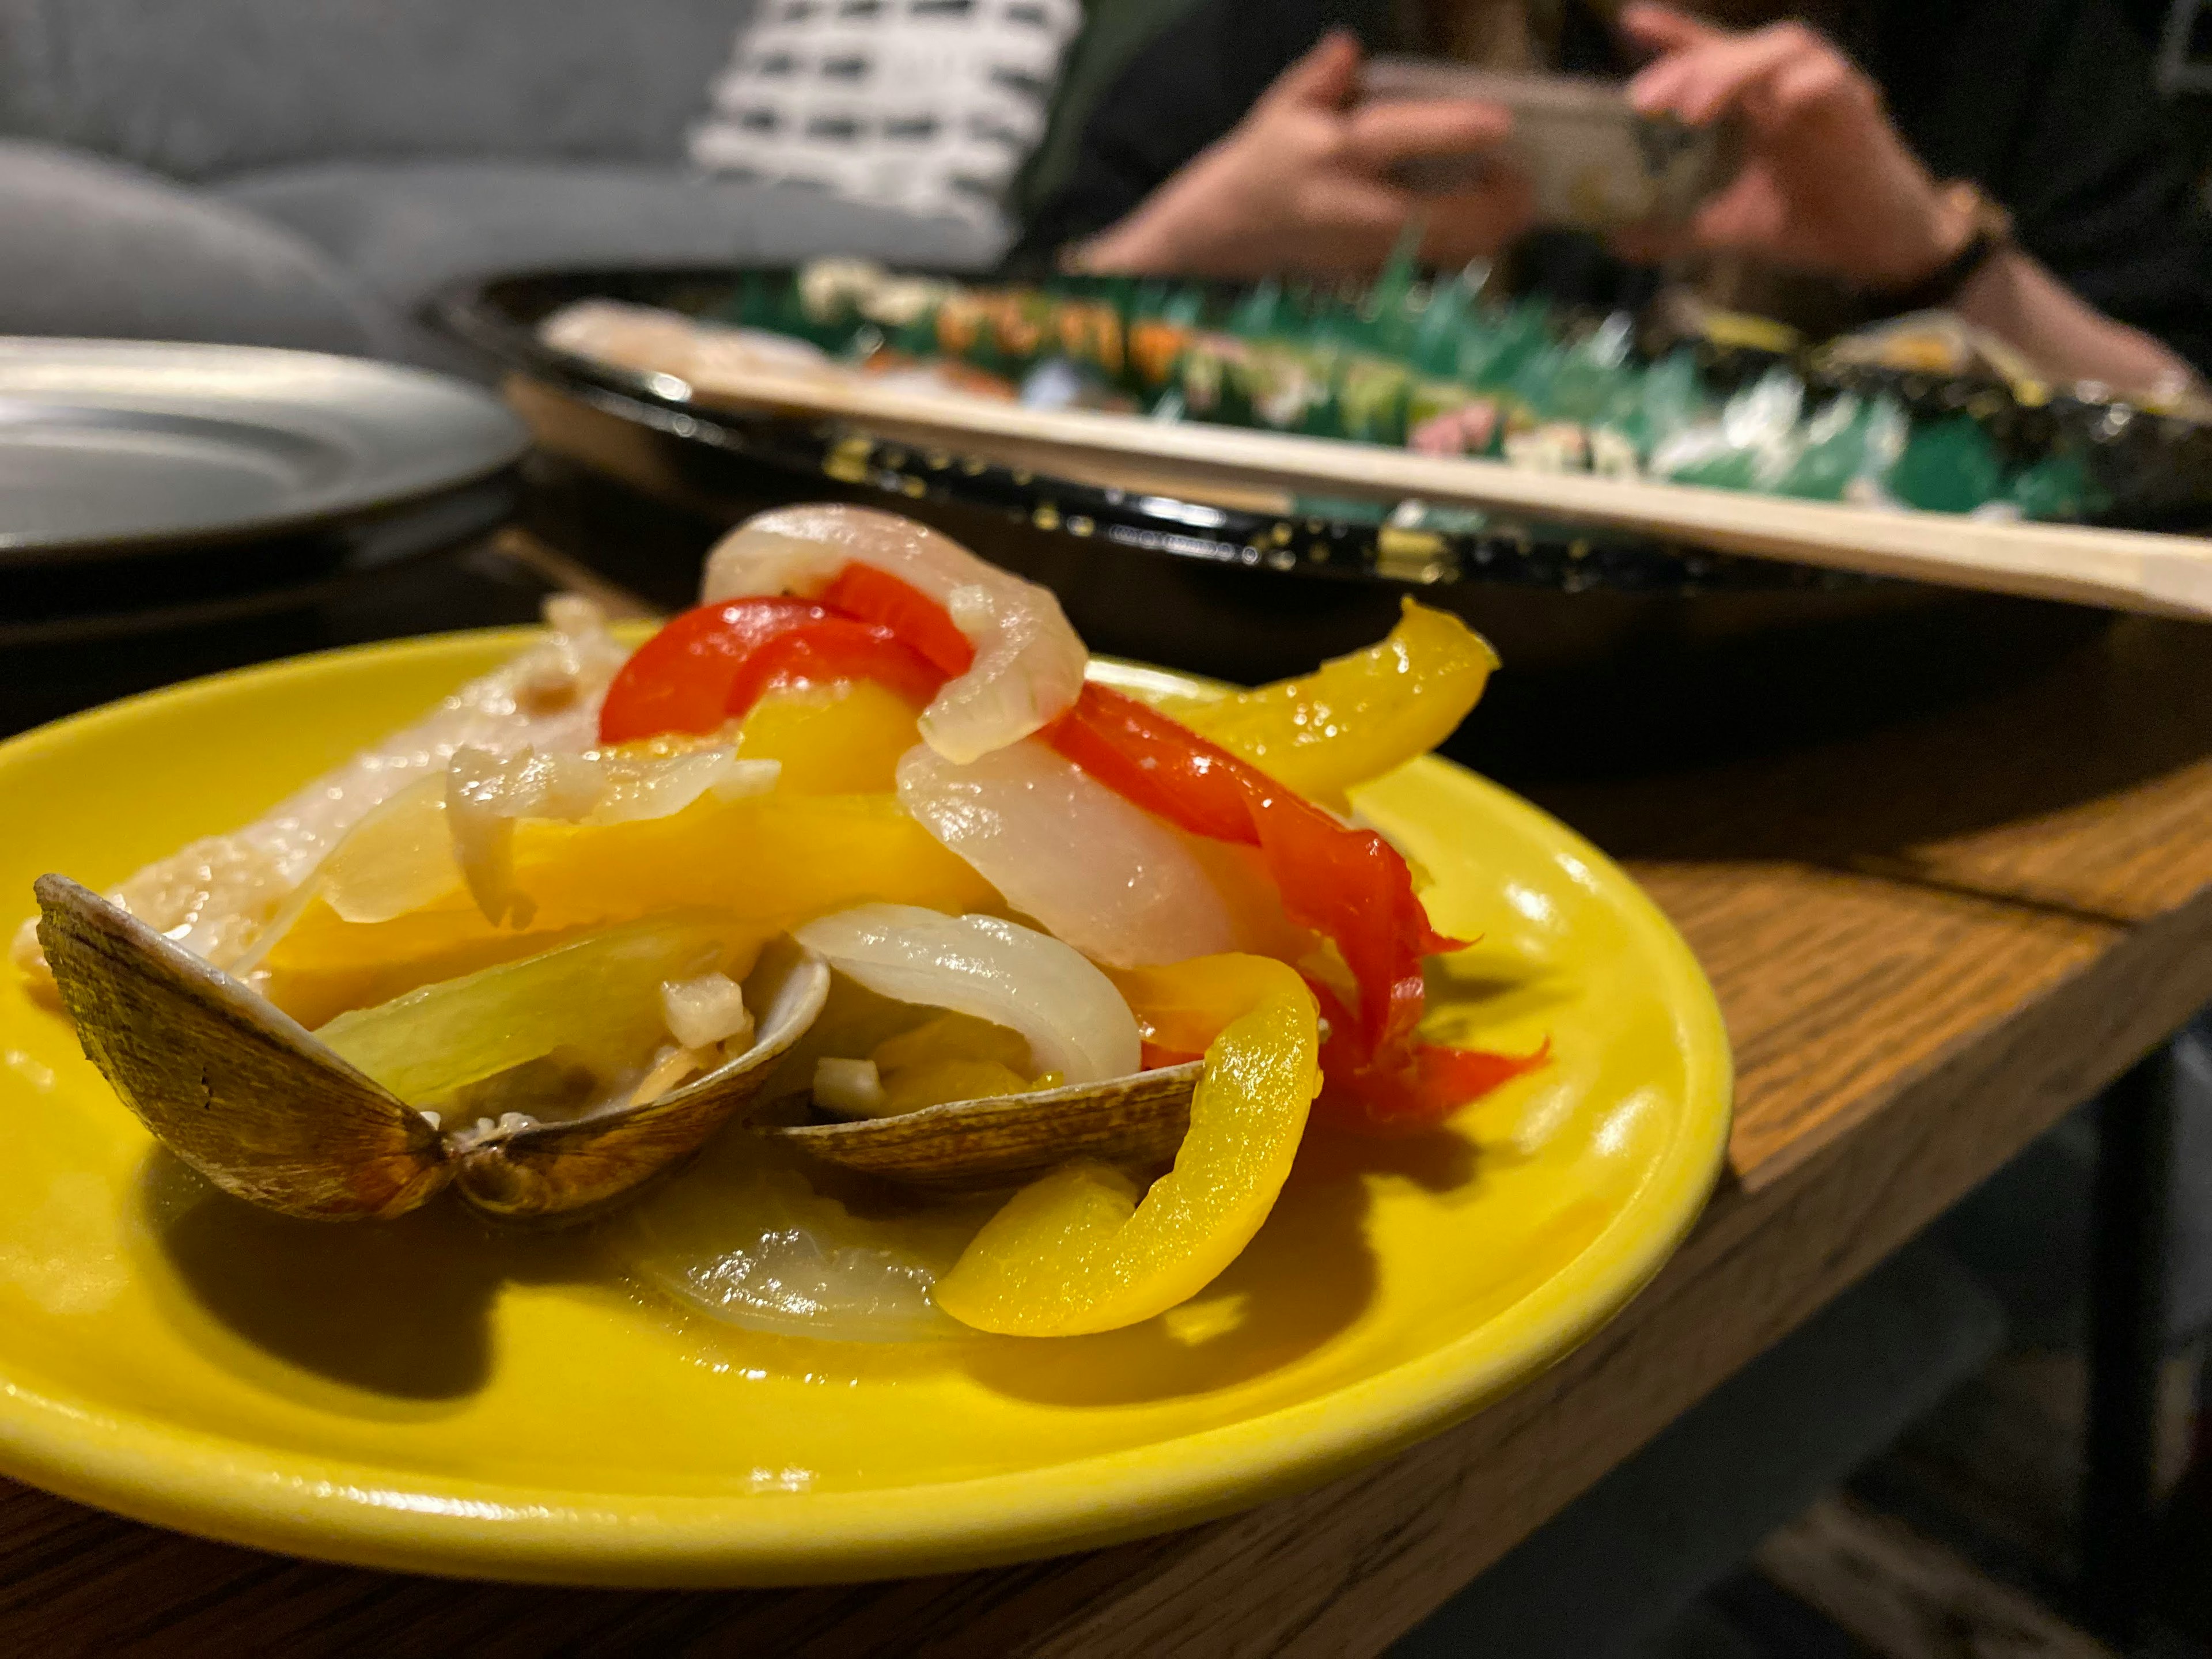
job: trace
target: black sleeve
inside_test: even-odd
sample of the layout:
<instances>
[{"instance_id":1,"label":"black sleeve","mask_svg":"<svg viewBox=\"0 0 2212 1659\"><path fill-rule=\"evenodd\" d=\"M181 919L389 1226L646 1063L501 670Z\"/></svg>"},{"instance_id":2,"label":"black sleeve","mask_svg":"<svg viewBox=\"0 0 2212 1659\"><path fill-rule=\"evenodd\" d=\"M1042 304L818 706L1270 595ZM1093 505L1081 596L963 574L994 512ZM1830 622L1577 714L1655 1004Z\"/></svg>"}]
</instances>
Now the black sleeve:
<instances>
[{"instance_id":1,"label":"black sleeve","mask_svg":"<svg viewBox=\"0 0 2212 1659\"><path fill-rule=\"evenodd\" d=\"M1351 27L1372 46L1386 39L1387 4L1375 0L1200 0L1139 54L1105 93L1084 131L1080 150L1067 181L1032 215L1010 264L1033 268L1065 244L1094 234L1121 220L1183 165L1236 125L1276 76L1334 26Z\"/></svg>"},{"instance_id":2,"label":"black sleeve","mask_svg":"<svg viewBox=\"0 0 2212 1659\"><path fill-rule=\"evenodd\" d=\"M2201 368L2212 368L2212 227L2185 165L2185 148L2154 89L2148 52L2110 0L1927 0L1911 7L1888 5L1868 66L1884 87L1900 130L1939 178L1969 177L2014 214L2021 244L2077 293L2108 315L2155 336Z\"/></svg>"}]
</instances>

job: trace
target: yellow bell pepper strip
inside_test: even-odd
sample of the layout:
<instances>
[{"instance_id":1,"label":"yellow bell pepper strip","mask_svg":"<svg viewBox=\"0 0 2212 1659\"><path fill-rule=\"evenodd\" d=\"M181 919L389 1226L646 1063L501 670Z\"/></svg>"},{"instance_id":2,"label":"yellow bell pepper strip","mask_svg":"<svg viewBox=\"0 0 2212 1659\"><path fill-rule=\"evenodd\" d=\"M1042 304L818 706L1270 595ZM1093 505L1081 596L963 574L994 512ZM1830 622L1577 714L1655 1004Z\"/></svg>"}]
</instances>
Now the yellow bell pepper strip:
<instances>
[{"instance_id":1,"label":"yellow bell pepper strip","mask_svg":"<svg viewBox=\"0 0 2212 1659\"><path fill-rule=\"evenodd\" d=\"M1106 971L1135 1015L1148 1066L1183 1063L1199 1058L1231 1021L1260 1001L1270 989L1279 985L1279 963L1269 957L1247 953L1214 955L1168 966Z\"/></svg>"},{"instance_id":2,"label":"yellow bell pepper strip","mask_svg":"<svg viewBox=\"0 0 2212 1659\"><path fill-rule=\"evenodd\" d=\"M921 740L916 720L921 706L874 681L862 678L777 689L762 696L744 716L735 737L739 758L776 760L781 767L775 789L790 794L893 793L898 759Z\"/></svg>"},{"instance_id":3,"label":"yellow bell pepper strip","mask_svg":"<svg viewBox=\"0 0 2212 1659\"><path fill-rule=\"evenodd\" d=\"M1024 1188L988 1222L933 1291L939 1308L977 1329L1020 1336L1063 1336L1118 1329L1158 1315L1195 1295L1235 1259L1265 1221L1290 1171L1321 1078L1315 1000L1294 969L1267 958L1224 954L1118 976L1142 1024L1175 1042L1191 1042L1206 1030L1204 1073L1192 1099L1190 1129L1171 1169L1141 1197L1121 1172L1089 1161L1069 1164Z\"/></svg>"},{"instance_id":4,"label":"yellow bell pepper strip","mask_svg":"<svg viewBox=\"0 0 2212 1659\"><path fill-rule=\"evenodd\" d=\"M946 1011L917 1027L878 1043L869 1055L878 1072L887 1113L904 1112L956 1101L1002 1097L1057 1085L1060 1077L1051 1073L1032 1079L1030 1043L1017 1031L971 1015Z\"/></svg>"},{"instance_id":5,"label":"yellow bell pepper strip","mask_svg":"<svg viewBox=\"0 0 2212 1659\"><path fill-rule=\"evenodd\" d=\"M1499 659L1488 643L1458 618L1407 599L1400 621L1386 638L1363 650L1330 660L1312 673L1212 701L1176 705L1173 713L1180 722L1310 799L1335 805L1346 789L1375 778L1436 747L1454 731L1478 701Z\"/></svg>"},{"instance_id":6,"label":"yellow bell pepper strip","mask_svg":"<svg viewBox=\"0 0 2212 1659\"><path fill-rule=\"evenodd\" d=\"M710 910L734 925L730 937L763 938L818 915L872 902L906 903L955 913L994 908L999 896L966 863L943 848L889 795L763 794L724 799L709 793L667 817L599 824L526 818L515 825L513 888L530 902L530 933L494 926L478 910L446 849L446 874L416 889L419 902L404 914L351 921L325 896L315 896L265 957L270 999L303 1022L315 1024L340 1011L548 947L558 935L677 909ZM385 827L392 844L437 844ZM426 794L419 810L443 810Z\"/></svg>"}]
</instances>

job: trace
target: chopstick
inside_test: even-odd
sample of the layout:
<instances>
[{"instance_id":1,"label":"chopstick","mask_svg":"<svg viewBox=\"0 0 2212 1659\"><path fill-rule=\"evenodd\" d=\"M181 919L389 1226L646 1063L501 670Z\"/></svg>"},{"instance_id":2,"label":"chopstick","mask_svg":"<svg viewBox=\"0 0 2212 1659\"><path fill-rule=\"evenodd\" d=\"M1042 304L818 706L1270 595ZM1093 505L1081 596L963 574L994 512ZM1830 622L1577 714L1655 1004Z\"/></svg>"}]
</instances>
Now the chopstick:
<instances>
[{"instance_id":1,"label":"chopstick","mask_svg":"<svg viewBox=\"0 0 2212 1659\"><path fill-rule=\"evenodd\" d=\"M1490 459L1425 455L1379 446L1088 411L1042 411L1012 404L902 392L826 376L718 373L688 382L699 400L860 423L884 437L975 451L1009 450L1032 468L1061 461L1079 476L1094 477L1109 457L1205 487L1360 495L1521 514L1658 535L1724 551L1838 569L2155 614L2212 617L2212 539L2082 526L2008 522L1911 510L1884 510L1644 480L1531 471Z\"/></svg>"},{"instance_id":2,"label":"chopstick","mask_svg":"<svg viewBox=\"0 0 2212 1659\"><path fill-rule=\"evenodd\" d=\"M641 596L610 580L519 525L511 525L500 531L493 539L493 551L522 567L557 592L574 592L593 601L610 621L660 620L663 613Z\"/></svg>"}]
</instances>

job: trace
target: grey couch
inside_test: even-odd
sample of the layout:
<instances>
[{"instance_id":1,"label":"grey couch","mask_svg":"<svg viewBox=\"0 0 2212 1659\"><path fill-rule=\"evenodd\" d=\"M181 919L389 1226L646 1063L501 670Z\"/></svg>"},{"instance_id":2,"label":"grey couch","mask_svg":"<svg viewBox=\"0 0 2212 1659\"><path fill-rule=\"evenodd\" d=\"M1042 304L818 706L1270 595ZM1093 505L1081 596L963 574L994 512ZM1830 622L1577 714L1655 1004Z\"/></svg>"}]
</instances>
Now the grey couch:
<instances>
[{"instance_id":1,"label":"grey couch","mask_svg":"<svg viewBox=\"0 0 2212 1659\"><path fill-rule=\"evenodd\" d=\"M688 167L683 143L750 8L739 0L0 0L0 332L229 340L437 361L441 349L413 319L425 297L458 278L541 267L794 260L835 250L959 267L988 263L1003 240L995 230L871 210L799 189L704 178Z\"/></svg>"}]
</instances>

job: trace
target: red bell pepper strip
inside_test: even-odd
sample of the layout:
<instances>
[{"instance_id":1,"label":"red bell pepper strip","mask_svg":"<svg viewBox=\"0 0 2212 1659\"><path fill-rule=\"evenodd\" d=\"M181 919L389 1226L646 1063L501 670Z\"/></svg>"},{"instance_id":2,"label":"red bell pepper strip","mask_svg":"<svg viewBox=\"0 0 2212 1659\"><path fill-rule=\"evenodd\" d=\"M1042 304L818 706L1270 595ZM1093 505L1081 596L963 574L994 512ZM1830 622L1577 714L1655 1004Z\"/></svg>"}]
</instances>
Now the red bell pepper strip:
<instances>
[{"instance_id":1,"label":"red bell pepper strip","mask_svg":"<svg viewBox=\"0 0 2212 1659\"><path fill-rule=\"evenodd\" d=\"M1378 1050L1366 1046L1362 1030L1329 988L1307 976L1329 1031L1321 1048L1325 1088L1315 1108L1317 1120L1342 1128L1387 1133L1429 1127L1459 1107L1549 1061L1549 1039L1531 1054L1520 1056L1402 1040Z\"/></svg>"},{"instance_id":2,"label":"red bell pepper strip","mask_svg":"<svg viewBox=\"0 0 2212 1659\"><path fill-rule=\"evenodd\" d=\"M928 702L946 678L884 626L825 611L823 616L771 638L743 662L730 685L726 716L738 719L772 686L803 681L817 684L860 678L873 679L920 707Z\"/></svg>"},{"instance_id":3,"label":"red bell pepper strip","mask_svg":"<svg viewBox=\"0 0 2212 1659\"><path fill-rule=\"evenodd\" d=\"M1133 803L1196 835L1236 843L1257 845L1261 840L1243 780L1247 774L1266 784L1264 775L1150 706L1095 684L1085 684L1074 706L1044 734L1059 753Z\"/></svg>"},{"instance_id":4,"label":"red bell pepper strip","mask_svg":"<svg viewBox=\"0 0 2212 1659\"><path fill-rule=\"evenodd\" d=\"M1422 996L1419 957L1462 948L1430 928L1402 858L1378 834L1349 828L1250 765L1155 709L1124 694L1090 683L1070 713L1047 734L1058 751L1137 805L1197 835L1259 847L1294 920L1336 940L1363 991L1362 1028L1373 1045L1382 1045L1418 1021Z\"/></svg>"},{"instance_id":5,"label":"red bell pepper strip","mask_svg":"<svg viewBox=\"0 0 2212 1659\"><path fill-rule=\"evenodd\" d=\"M1416 1128L1437 1122L1458 1106L1543 1060L1543 1053L1523 1059L1421 1044L1416 1035L1425 1001L1421 957L1462 948L1431 927L1402 857L1374 831L1352 829L1240 759L1136 699L1094 684L1086 684L1074 708L1046 734L1058 750L1133 802L1196 834L1258 846L1292 920L1334 940L1360 989L1356 1016L1324 985L1310 980L1332 1029L1322 1058L1328 1084L1317 1109L1326 1121L1366 1129Z\"/></svg>"},{"instance_id":6,"label":"red bell pepper strip","mask_svg":"<svg viewBox=\"0 0 2212 1659\"><path fill-rule=\"evenodd\" d=\"M823 604L783 597L756 597L699 606L676 617L633 653L611 683L600 717L599 740L610 744L674 732L709 734L746 712L771 685L799 680L876 679L918 703L927 703L947 677L887 625L845 615Z\"/></svg>"},{"instance_id":7,"label":"red bell pepper strip","mask_svg":"<svg viewBox=\"0 0 2212 1659\"><path fill-rule=\"evenodd\" d=\"M848 564L819 597L821 604L848 615L884 626L948 678L964 673L974 665L975 647L953 623L944 607L901 579L875 567L857 562Z\"/></svg>"}]
</instances>

